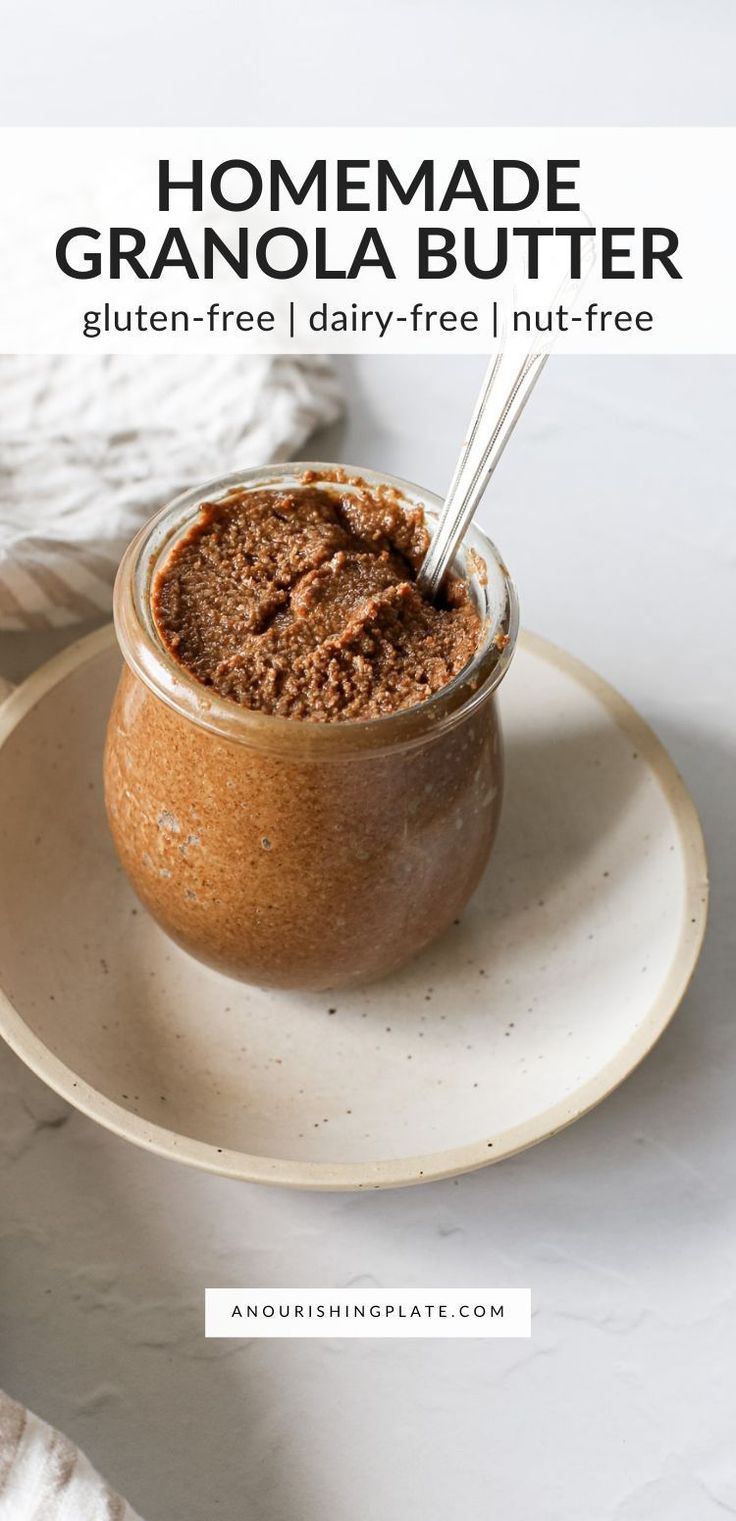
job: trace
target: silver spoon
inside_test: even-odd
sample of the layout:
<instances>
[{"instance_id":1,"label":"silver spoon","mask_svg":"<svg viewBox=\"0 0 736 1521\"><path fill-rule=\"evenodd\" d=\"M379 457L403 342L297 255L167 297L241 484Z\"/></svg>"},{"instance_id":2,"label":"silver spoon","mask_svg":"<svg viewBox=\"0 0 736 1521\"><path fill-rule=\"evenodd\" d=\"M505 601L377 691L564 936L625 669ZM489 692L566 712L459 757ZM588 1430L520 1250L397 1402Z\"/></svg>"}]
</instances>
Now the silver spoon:
<instances>
[{"instance_id":1,"label":"silver spoon","mask_svg":"<svg viewBox=\"0 0 736 1521\"><path fill-rule=\"evenodd\" d=\"M504 347L504 331L499 352L488 366L442 511L417 577L418 588L430 601L435 599L467 528L475 513L503 451L549 355L551 343L520 358L518 345ZM574 277L570 271L564 273L552 305L570 301L573 307L577 304L596 263L594 229L587 215L582 213L592 235L582 245L579 270Z\"/></svg>"},{"instance_id":2,"label":"silver spoon","mask_svg":"<svg viewBox=\"0 0 736 1521\"><path fill-rule=\"evenodd\" d=\"M510 349L502 349L488 366L443 508L417 576L417 587L430 601L435 599L467 528L475 513L503 451L548 357L548 352L531 352L520 360L518 347Z\"/></svg>"}]
</instances>

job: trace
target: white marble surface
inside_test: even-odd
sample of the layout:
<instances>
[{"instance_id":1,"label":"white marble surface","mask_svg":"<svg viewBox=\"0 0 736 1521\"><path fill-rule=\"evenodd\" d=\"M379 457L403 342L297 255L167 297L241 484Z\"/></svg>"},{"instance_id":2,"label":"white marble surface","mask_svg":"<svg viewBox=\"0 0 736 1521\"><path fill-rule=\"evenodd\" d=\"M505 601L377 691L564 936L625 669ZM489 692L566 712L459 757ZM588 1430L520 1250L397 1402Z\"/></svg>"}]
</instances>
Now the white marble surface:
<instances>
[{"instance_id":1,"label":"white marble surface","mask_svg":"<svg viewBox=\"0 0 736 1521\"><path fill-rule=\"evenodd\" d=\"M238 126L247 135L247 124L454 125L522 124L533 125L712 125L733 123L733 0L620 0L609 6L576 0L374 0L370 7L343 0L281 0L278 5L227 0L131 0L120 6L103 5L97 0L3 0L8 45L0 59L0 119L12 124L177 126L182 125Z\"/></svg>"},{"instance_id":2,"label":"white marble surface","mask_svg":"<svg viewBox=\"0 0 736 1521\"><path fill-rule=\"evenodd\" d=\"M483 514L519 578L526 621L594 664L639 706L670 746L699 803L712 856L713 910L704 956L682 1010L651 1058L610 1100L570 1131L513 1161L455 1182L369 1197L280 1194L197 1175L132 1149L66 1109L5 1050L0 1056L1 1383L71 1434L150 1521L657 1521L715 1521L736 1511L733 1415L736 1398L736 1155L734 976L736 710L733 679L736 561L733 444L736 361L565 361L550 365ZM722 122L732 120L733 0L626 0L606 10L580 1L378 0L367 10L336 0L285 0L277 7L171 0L112 8L88 1L8 0L0 79L1 118L12 123L349 122ZM531 1343L203 1343L202 1286L206 1283L350 1283L532 1285L535 1330ZM320 452L401 472L442 489L481 367L475 362L370 360L349 369L350 421ZM20 677L60 640L1 639L0 672Z\"/></svg>"},{"instance_id":3,"label":"white marble surface","mask_svg":"<svg viewBox=\"0 0 736 1521\"><path fill-rule=\"evenodd\" d=\"M369 1197L305 1196L230 1184L140 1154L67 1109L2 1051L2 1383L72 1435L149 1521L314 1521L349 1515L360 1521L435 1521L448 1517L558 1521L710 1521L736 1510L732 1417L736 1392L736 1122L733 1103L734 758L736 750L732 671L735 538L731 433L736 390L736 362L569 360L550 367L483 512L520 582L526 621L594 663L636 703L668 742L700 805L711 851L714 903L706 951L684 1006L653 1056L610 1100L570 1131L516 1160L455 1182ZM383 1284L530 1284L536 1305L532 1343L211 1343L201 1338L204 1283ZM346 369L352 407L347 427L321 443L321 452L406 473L441 489L480 369L475 361L368 360ZM42 655L40 643L6 635L0 645L0 671L18 676Z\"/></svg>"}]
</instances>

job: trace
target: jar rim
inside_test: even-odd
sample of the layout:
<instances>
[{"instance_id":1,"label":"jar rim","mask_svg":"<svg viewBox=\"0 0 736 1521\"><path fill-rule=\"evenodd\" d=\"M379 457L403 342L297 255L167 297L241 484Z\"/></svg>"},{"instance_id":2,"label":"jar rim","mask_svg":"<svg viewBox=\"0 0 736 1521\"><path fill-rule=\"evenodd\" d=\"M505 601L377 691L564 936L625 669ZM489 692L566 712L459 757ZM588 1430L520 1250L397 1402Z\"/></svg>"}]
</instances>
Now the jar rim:
<instances>
[{"instance_id":1,"label":"jar rim","mask_svg":"<svg viewBox=\"0 0 736 1521\"><path fill-rule=\"evenodd\" d=\"M319 484L344 491L361 487L389 487L410 507L420 505L432 519L443 506L439 496L401 477L360 467L325 462L301 461L249 467L189 488L159 510L136 534L121 559L114 590L114 618L118 643L127 665L152 693L180 715L225 739L272 751L342 757L352 752L386 751L412 747L465 719L500 684L513 656L519 625L517 592L509 572L493 542L474 524L469 528L460 549L467 563L455 567L472 582L475 595L485 601L485 633L474 655L452 681L418 704L379 717L330 723L263 713L212 692L172 656L157 631L151 601L153 580L177 536L187 531L203 503L220 500L239 487L252 490L286 485L298 489L306 472L315 473Z\"/></svg>"}]
</instances>

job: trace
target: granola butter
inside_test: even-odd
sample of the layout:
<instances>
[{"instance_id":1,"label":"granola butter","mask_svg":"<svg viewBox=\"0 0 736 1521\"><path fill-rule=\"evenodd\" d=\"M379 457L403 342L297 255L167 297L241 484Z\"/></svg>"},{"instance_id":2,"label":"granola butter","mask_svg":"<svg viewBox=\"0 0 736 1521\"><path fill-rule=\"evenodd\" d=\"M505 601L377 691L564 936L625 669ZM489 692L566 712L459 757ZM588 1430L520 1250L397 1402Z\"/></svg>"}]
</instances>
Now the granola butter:
<instances>
[{"instance_id":1,"label":"granola butter","mask_svg":"<svg viewBox=\"0 0 736 1521\"><path fill-rule=\"evenodd\" d=\"M307 476L300 490L235 491L223 502L204 505L185 539L171 552L154 588L154 611L161 637L179 662L220 695L272 715L322 722L377 718L421 702L451 681L472 658L480 637L480 617L462 580L451 578L441 607L424 600L414 582L426 548L428 536L421 508L403 510L392 492L364 489L339 495Z\"/></svg>"},{"instance_id":2,"label":"granola butter","mask_svg":"<svg viewBox=\"0 0 736 1521\"><path fill-rule=\"evenodd\" d=\"M400 966L458 919L488 859L501 805L502 761L495 701L488 678L499 656L463 581L450 581L443 604L434 608L419 597L414 578L427 540L423 514L394 490L334 474L235 491L193 511L181 538L159 553L149 593L145 593L146 544L127 553L116 590L116 627L126 661L109 722L105 770L108 818L120 859L139 896L160 924L185 948L222 970L260 985L321 989L372 979ZM146 632L141 599L149 594L160 645ZM161 689L144 676L154 660L165 674ZM170 689L165 650L182 676Z\"/></svg>"}]
</instances>

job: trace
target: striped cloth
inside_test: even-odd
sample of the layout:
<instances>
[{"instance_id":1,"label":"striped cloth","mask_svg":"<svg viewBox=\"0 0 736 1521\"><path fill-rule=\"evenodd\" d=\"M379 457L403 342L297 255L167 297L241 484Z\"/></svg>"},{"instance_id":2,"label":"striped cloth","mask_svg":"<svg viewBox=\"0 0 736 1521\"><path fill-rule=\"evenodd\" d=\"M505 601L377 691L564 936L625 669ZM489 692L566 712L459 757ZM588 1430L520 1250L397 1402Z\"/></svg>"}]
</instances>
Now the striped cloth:
<instances>
[{"instance_id":1,"label":"striped cloth","mask_svg":"<svg viewBox=\"0 0 736 1521\"><path fill-rule=\"evenodd\" d=\"M315 428L332 422L341 412L340 390L331 363L320 357L162 356L149 361L136 356L0 356L0 630L23 630L65 626L109 612L116 565L135 530L158 508L190 485L251 465L296 457Z\"/></svg>"},{"instance_id":2,"label":"striped cloth","mask_svg":"<svg viewBox=\"0 0 736 1521\"><path fill-rule=\"evenodd\" d=\"M81 1452L63 1435L0 1392L0 1521L140 1521L125 1501L112 1491Z\"/></svg>"}]
</instances>

